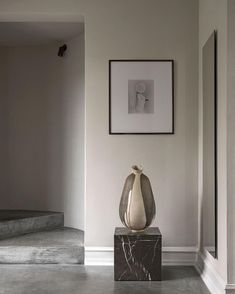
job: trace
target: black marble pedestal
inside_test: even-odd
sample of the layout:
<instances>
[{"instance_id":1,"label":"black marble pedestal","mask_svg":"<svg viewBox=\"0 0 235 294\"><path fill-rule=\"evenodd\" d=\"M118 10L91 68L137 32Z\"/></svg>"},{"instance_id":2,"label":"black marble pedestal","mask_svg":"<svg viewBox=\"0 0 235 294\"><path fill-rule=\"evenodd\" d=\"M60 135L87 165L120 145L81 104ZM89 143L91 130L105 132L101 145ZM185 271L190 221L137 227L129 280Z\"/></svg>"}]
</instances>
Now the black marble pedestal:
<instances>
[{"instance_id":1,"label":"black marble pedestal","mask_svg":"<svg viewBox=\"0 0 235 294\"><path fill-rule=\"evenodd\" d=\"M114 238L114 277L116 281L134 280L139 281L157 281L161 280L161 257L162 237L160 232L158 228L154 227L151 227L140 233L134 233L126 228L116 228Z\"/></svg>"}]
</instances>

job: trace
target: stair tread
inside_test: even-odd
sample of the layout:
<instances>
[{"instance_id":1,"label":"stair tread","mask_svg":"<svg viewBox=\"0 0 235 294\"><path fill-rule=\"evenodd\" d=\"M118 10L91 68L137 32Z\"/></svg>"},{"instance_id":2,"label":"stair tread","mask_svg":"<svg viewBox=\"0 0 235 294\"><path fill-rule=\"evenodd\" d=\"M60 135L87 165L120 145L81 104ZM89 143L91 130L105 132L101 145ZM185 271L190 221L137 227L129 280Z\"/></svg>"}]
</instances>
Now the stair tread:
<instances>
[{"instance_id":1,"label":"stair tread","mask_svg":"<svg viewBox=\"0 0 235 294\"><path fill-rule=\"evenodd\" d=\"M77 229L66 227L60 227L58 228L45 230L26 234L9 238L8 239L0 240L0 264L84 264L84 232Z\"/></svg>"},{"instance_id":2,"label":"stair tread","mask_svg":"<svg viewBox=\"0 0 235 294\"><path fill-rule=\"evenodd\" d=\"M16 247L20 246L40 248L45 247L54 247L79 246L83 247L84 243L84 232L80 230L72 228L66 227L61 227L55 229L30 233L23 235L12 237L8 239L0 240L0 251L2 247Z\"/></svg>"},{"instance_id":3,"label":"stair tread","mask_svg":"<svg viewBox=\"0 0 235 294\"><path fill-rule=\"evenodd\" d=\"M52 230L56 228L64 226L64 215L62 212L42 211L15 210L0 210L0 240L11 238L17 236L40 231L45 230Z\"/></svg>"},{"instance_id":4,"label":"stair tread","mask_svg":"<svg viewBox=\"0 0 235 294\"><path fill-rule=\"evenodd\" d=\"M0 210L0 223L2 222L19 220L20 219L32 218L46 216L50 215L63 214L62 212L47 211L21 210Z\"/></svg>"}]
</instances>

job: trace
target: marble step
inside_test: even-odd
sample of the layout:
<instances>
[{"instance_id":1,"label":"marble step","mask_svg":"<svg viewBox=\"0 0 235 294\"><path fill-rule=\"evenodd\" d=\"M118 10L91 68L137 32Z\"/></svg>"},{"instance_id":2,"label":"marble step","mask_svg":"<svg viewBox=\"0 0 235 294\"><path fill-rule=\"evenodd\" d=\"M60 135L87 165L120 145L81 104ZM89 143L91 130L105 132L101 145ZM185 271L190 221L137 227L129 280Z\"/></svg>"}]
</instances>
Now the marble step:
<instances>
[{"instance_id":1,"label":"marble step","mask_svg":"<svg viewBox=\"0 0 235 294\"><path fill-rule=\"evenodd\" d=\"M0 241L0 264L84 264L84 232L77 229L65 227L61 227L56 229L27 234L3 240Z\"/></svg>"},{"instance_id":2,"label":"marble step","mask_svg":"<svg viewBox=\"0 0 235 294\"><path fill-rule=\"evenodd\" d=\"M20 235L33 232L61 227L64 225L64 214L60 212L52 212L20 210L0 210L0 240Z\"/></svg>"}]
</instances>

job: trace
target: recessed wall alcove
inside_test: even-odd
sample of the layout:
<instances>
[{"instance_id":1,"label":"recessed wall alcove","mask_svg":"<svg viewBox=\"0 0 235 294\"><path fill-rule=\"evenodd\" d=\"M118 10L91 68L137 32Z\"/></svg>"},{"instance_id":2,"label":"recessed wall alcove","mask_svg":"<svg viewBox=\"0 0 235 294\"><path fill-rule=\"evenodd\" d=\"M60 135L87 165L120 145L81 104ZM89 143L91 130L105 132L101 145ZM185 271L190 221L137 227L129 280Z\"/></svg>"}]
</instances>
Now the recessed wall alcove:
<instances>
[{"instance_id":1,"label":"recessed wall alcove","mask_svg":"<svg viewBox=\"0 0 235 294\"><path fill-rule=\"evenodd\" d=\"M1 200L0 209L18 209L64 211L65 215L65 224L80 229L84 229L84 24L80 22L0 22L0 29L0 160ZM57 56L59 48L62 44L68 45L63 57Z\"/></svg>"}]
</instances>

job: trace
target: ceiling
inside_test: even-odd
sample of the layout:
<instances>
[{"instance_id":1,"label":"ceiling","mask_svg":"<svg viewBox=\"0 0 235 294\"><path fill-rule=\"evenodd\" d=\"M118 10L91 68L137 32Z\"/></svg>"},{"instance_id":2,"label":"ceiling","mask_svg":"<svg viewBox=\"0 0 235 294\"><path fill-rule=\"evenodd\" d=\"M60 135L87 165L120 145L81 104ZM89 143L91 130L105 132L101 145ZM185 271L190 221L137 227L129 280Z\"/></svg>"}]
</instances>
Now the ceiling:
<instances>
[{"instance_id":1,"label":"ceiling","mask_svg":"<svg viewBox=\"0 0 235 294\"><path fill-rule=\"evenodd\" d=\"M0 46L12 46L35 45L48 44L54 42L61 42L70 40L80 34L84 31L84 23L64 22L0 22Z\"/></svg>"}]
</instances>

